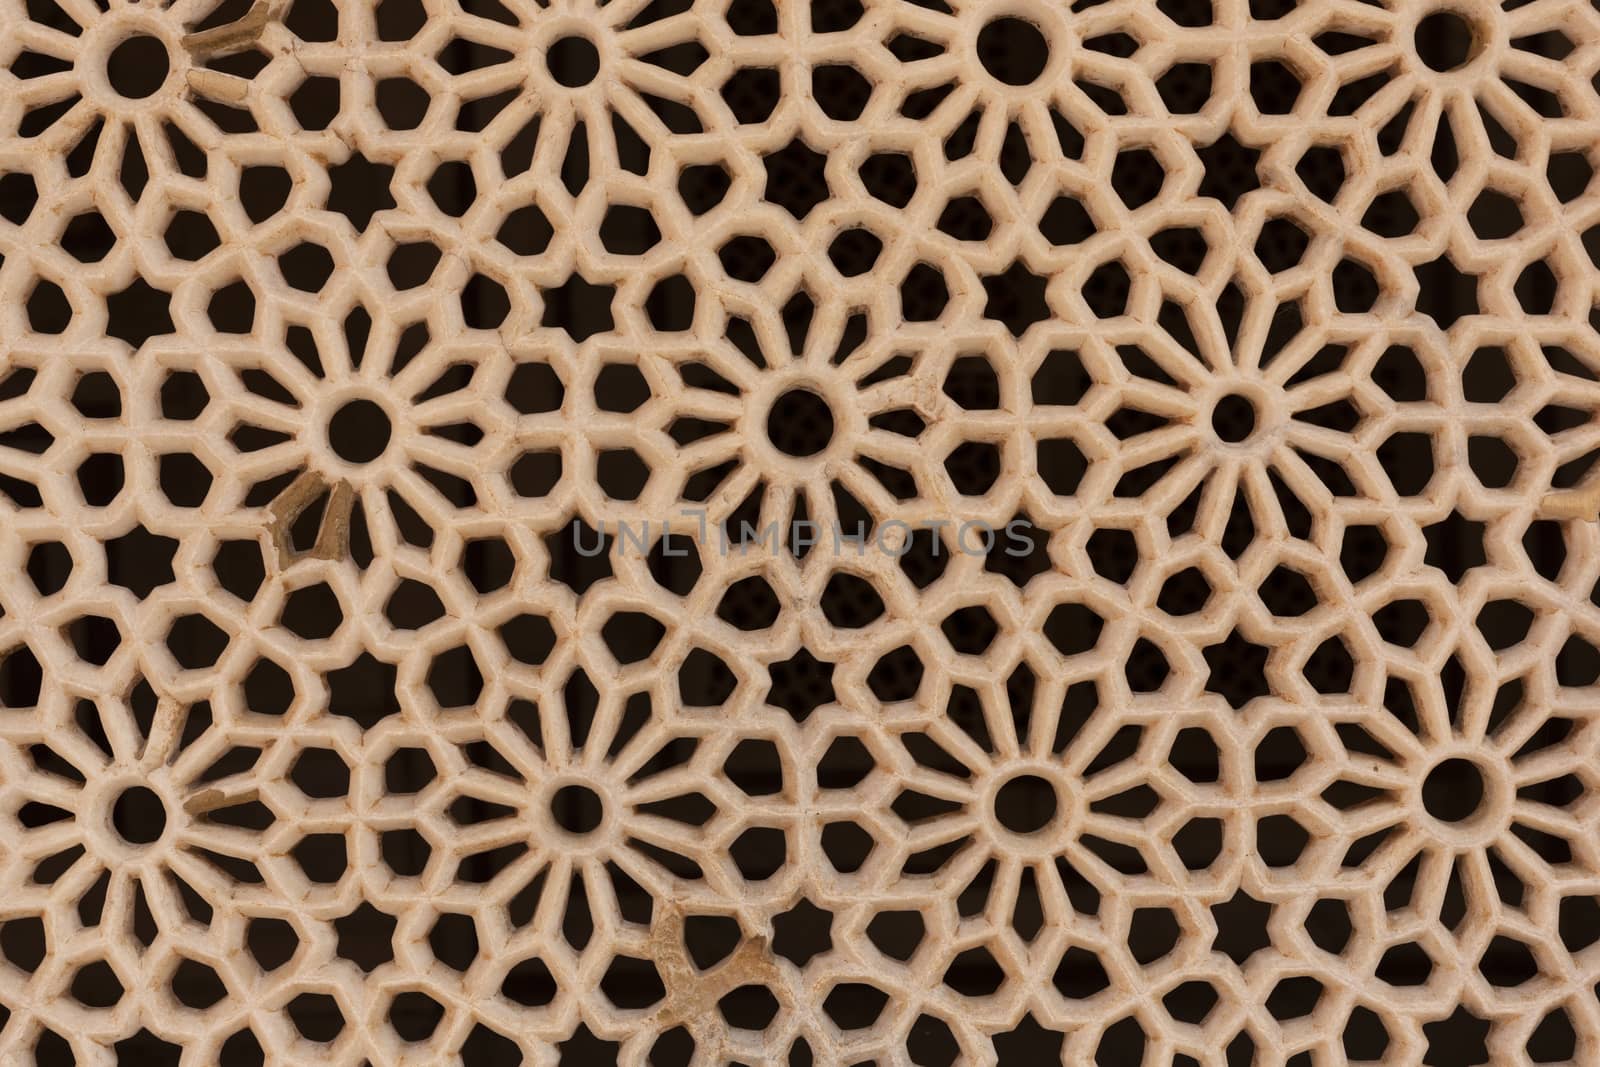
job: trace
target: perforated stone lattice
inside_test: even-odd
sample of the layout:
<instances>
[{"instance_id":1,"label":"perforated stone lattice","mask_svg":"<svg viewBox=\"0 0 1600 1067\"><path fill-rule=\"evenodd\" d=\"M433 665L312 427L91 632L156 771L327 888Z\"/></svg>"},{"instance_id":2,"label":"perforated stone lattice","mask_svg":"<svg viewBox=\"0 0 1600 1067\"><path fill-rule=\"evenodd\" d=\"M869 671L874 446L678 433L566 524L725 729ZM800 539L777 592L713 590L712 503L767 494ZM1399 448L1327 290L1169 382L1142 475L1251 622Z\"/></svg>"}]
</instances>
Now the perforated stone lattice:
<instances>
[{"instance_id":1,"label":"perforated stone lattice","mask_svg":"<svg viewBox=\"0 0 1600 1067\"><path fill-rule=\"evenodd\" d=\"M0 1062L7 1064L979 1064L1600 1064L1600 838L1597 823L1600 608L1600 336L1596 336L1600 14L1581 0L812 0L256 0L0 0Z\"/></svg>"}]
</instances>

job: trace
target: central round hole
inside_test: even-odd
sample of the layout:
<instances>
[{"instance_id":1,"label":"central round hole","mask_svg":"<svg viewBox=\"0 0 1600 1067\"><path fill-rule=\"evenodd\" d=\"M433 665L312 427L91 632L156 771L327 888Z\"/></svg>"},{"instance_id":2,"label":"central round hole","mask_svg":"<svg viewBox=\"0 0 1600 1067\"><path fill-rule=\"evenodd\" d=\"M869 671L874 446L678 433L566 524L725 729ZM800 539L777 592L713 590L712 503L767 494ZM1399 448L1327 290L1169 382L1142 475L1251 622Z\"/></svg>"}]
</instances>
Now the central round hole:
<instances>
[{"instance_id":1,"label":"central round hole","mask_svg":"<svg viewBox=\"0 0 1600 1067\"><path fill-rule=\"evenodd\" d=\"M548 50L546 56L548 68L556 81L563 86L576 88L588 84L597 76L599 69L599 54L593 43L581 36L568 36L555 41Z\"/></svg>"},{"instance_id":2,"label":"central round hole","mask_svg":"<svg viewBox=\"0 0 1600 1067\"><path fill-rule=\"evenodd\" d=\"M388 416L380 406L371 400L357 399L346 404L337 411L330 421L328 434L330 445L339 457L350 463L368 463L382 455L387 448L391 435L391 426Z\"/></svg>"},{"instance_id":3,"label":"central round hole","mask_svg":"<svg viewBox=\"0 0 1600 1067\"><path fill-rule=\"evenodd\" d=\"M834 424L831 412L825 401L815 393L805 389L795 389L782 394L773 405L767 421L767 433L775 448L788 455L802 457L814 455L826 448L833 436Z\"/></svg>"},{"instance_id":4,"label":"central round hole","mask_svg":"<svg viewBox=\"0 0 1600 1067\"><path fill-rule=\"evenodd\" d=\"M1035 25L1019 18L1007 16L995 19L981 29L977 38L977 52L980 62L991 75L1003 83L1015 86L1031 84L1042 74L1049 59L1049 46L1043 34Z\"/></svg>"},{"instance_id":5,"label":"central round hole","mask_svg":"<svg viewBox=\"0 0 1600 1067\"><path fill-rule=\"evenodd\" d=\"M164 806L155 792L144 786L133 786L123 792L114 803L112 809L112 823L118 834L131 844L149 844L159 839L165 830L166 814Z\"/></svg>"},{"instance_id":6,"label":"central round hole","mask_svg":"<svg viewBox=\"0 0 1600 1067\"><path fill-rule=\"evenodd\" d=\"M1021 775L1004 784L995 795L995 814L1001 824L1014 833L1025 834L1036 832L1049 824L1056 815L1058 804L1055 788L1045 779L1035 775Z\"/></svg>"},{"instance_id":7,"label":"central round hole","mask_svg":"<svg viewBox=\"0 0 1600 1067\"><path fill-rule=\"evenodd\" d=\"M147 35L135 35L124 40L112 52L107 63L107 75L114 89L122 96L134 99L146 98L158 91L166 81L170 65L166 47L157 39Z\"/></svg>"},{"instance_id":8,"label":"central round hole","mask_svg":"<svg viewBox=\"0 0 1600 1067\"><path fill-rule=\"evenodd\" d=\"M1474 52L1475 36L1471 25L1461 15L1448 11L1438 11L1423 18L1415 29L1415 44L1418 54L1426 65L1435 71L1446 72L1460 68L1470 61Z\"/></svg>"},{"instance_id":9,"label":"central round hole","mask_svg":"<svg viewBox=\"0 0 1600 1067\"><path fill-rule=\"evenodd\" d=\"M1213 428L1218 437L1229 443L1238 443L1244 441L1256 430L1256 412L1252 403L1242 395L1230 394L1220 399L1213 411L1212 422Z\"/></svg>"},{"instance_id":10,"label":"central round hole","mask_svg":"<svg viewBox=\"0 0 1600 1067\"><path fill-rule=\"evenodd\" d=\"M590 833L600 825L604 814L603 802L597 793L588 787L580 785L568 785L556 791L552 798L551 805L552 814L557 824L570 833L579 835Z\"/></svg>"},{"instance_id":11,"label":"central round hole","mask_svg":"<svg viewBox=\"0 0 1600 1067\"><path fill-rule=\"evenodd\" d=\"M1482 772L1471 761L1460 758L1452 758L1439 763L1427 776L1422 786L1422 797L1425 809L1435 818L1447 822L1461 822L1476 813L1482 802L1485 788Z\"/></svg>"}]
</instances>

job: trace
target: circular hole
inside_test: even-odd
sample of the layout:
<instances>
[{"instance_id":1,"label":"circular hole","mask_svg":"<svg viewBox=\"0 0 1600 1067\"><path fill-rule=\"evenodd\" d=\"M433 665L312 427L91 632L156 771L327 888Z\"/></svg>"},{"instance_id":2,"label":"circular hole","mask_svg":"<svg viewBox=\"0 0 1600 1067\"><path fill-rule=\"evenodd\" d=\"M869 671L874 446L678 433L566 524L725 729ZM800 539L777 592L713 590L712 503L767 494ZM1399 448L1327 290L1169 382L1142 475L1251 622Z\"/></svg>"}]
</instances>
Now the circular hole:
<instances>
[{"instance_id":1,"label":"circular hole","mask_svg":"<svg viewBox=\"0 0 1600 1067\"><path fill-rule=\"evenodd\" d=\"M155 792L143 786L133 786L123 792L114 803L112 809L112 823L118 834L126 841L132 844L149 844L159 839L164 831L166 823L165 807Z\"/></svg>"},{"instance_id":2,"label":"circular hole","mask_svg":"<svg viewBox=\"0 0 1600 1067\"><path fill-rule=\"evenodd\" d=\"M1230 394L1220 399L1213 412L1212 421L1213 429L1219 438L1230 443L1244 442L1256 429L1256 411L1251 402L1242 395Z\"/></svg>"},{"instance_id":3,"label":"circular hole","mask_svg":"<svg viewBox=\"0 0 1600 1067\"><path fill-rule=\"evenodd\" d=\"M1436 71L1445 72L1463 67L1473 56L1475 37L1471 25L1461 15L1447 11L1437 11L1420 20L1415 31L1415 43L1418 54L1426 65Z\"/></svg>"},{"instance_id":4,"label":"circular hole","mask_svg":"<svg viewBox=\"0 0 1600 1067\"><path fill-rule=\"evenodd\" d=\"M135 99L146 98L158 91L165 82L169 71L169 60L166 48L158 39L147 35L134 35L123 41L112 52L107 63L107 75L114 89L124 97Z\"/></svg>"},{"instance_id":5,"label":"circular hole","mask_svg":"<svg viewBox=\"0 0 1600 1067\"><path fill-rule=\"evenodd\" d=\"M826 448L833 436L834 422L830 409L820 396L807 390L795 389L785 393L777 399L769 413L767 431L769 438L778 450L792 456L801 457L814 455Z\"/></svg>"},{"instance_id":6,"label":"circular hole","mask_svg":"<svg viewBox=\"0 0 1600 1067\"><path fill-rule=\"evenodd\" d=\"M560 827L572 834L586 834L595 830L603 820L604 808L601 798L590 788L580 785L568 785L560 789L553 795L551 803L552 816Z\"/></svg>"},{"instance_id":7,"label":"circular hole","mask_svg":"<svg viewBox=\"0 0 1600 1067\"><path fill-rule=\"evenodd\" d=\"M358 399L346 404L335 413L329 424L329 442L337 455L349 463L368 463L382 455L390 441L391 427L388 416L378 404L370 400Z\"/></svg>"},{"instance_id":8,"label":"circular hole","mask_svg":"<svg viewBox=\"0 0 1600 1067\"><path fill-rule=\"evenodd\" d=\"M977 51L980 62L991 75L1003 83L1016 86L1031 84L1042 74L1049 59L1049 46L1042 32L1034 25L1024 20L1007 16L990 21L978 34Z\"/></svg>"},{"instance_id":9,"label":"circular hole","mask_svg":"<svg viewBox=\"0 0 1600 1067\"><path fill-rule=\"evenodd\" d=\"M1425 808L1434 818L1447 822L1459 822L1467 819L1477 812L1484 796L1484 781L1481 771L1470 761L1458 757L1442 761L1427 775L1422 788L1422 797Z\"/></svg>"},{"instance_id":10,"label":"circular hole","mask_svg":"<svg viewBox=\"0 0 1600 1067\"><path fill-rule=\"evenodd\" d=\"M566 87L578 87L588 84L597 76L599 69L599 55L595 46L583 37L569 36L555 41L549 48L546 56L548 68L556 81Z\"/></svg>"},{"instance_id":11,"label":"circular hole","mask_svg":"<svg viewBox=\"0 0 1600 1067\"><path fill-rule=\"evenodd\" d=\"M1054 787L1044 778L1033 775L1022 775L1008 782L997 792L995 800L995 814L1001 824L1014 833L1023 834L1033 833L1045 827L1056 815L1058 804Z\"/></svg>"}]
</instances>

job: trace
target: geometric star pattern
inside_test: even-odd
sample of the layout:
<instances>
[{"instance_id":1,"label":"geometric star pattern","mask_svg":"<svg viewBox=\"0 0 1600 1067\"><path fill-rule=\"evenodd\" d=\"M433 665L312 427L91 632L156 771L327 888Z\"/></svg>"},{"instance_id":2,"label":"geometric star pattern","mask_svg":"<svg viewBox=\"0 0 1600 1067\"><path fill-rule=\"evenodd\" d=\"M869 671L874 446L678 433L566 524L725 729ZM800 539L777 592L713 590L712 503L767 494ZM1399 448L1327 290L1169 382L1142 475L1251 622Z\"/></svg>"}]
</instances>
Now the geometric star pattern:
<instances>
[{"instance_id":1,"label":"geometric star pattern","mask_svg":"<svg viewBox=\"0 0 1600 1067\"><path fill-rule=\"evenodd\" d=\"M1590 1063L1600 1042L1600 763L1600 187L1600 11L1581 0L1171 0L1065 4L1048 0L382 0L0 0L0 1062L24 1064L1059 1064Z\"/></svg>"}]
</instances>

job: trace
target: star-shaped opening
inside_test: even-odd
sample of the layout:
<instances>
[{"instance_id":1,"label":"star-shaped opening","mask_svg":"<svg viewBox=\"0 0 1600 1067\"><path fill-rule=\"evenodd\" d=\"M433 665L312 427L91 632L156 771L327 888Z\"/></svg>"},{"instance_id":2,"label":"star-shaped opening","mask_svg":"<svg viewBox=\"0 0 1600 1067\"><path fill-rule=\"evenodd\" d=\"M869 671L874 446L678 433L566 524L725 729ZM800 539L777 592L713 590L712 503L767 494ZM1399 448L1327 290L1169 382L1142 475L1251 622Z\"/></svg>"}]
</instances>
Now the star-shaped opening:
<instances>
[{"instance_id":1,"label":"star-shaped opening","mask_svg":"<svg viewBox=\"0 0 1600 1067\"><path fill-rule=\"evenodd\" d=\"M1268 923L1272 914L1272 905L1259 901L1240 888L1227 902L1211 906L1210 911L1218 929L1212 946L1241 965L1255 953L1271 945Z\"/></svg>"},{"instance_id":2,"label":"star-shaped opening","mask_svg":"<svg viewBox=\"0 0 1600 1067\"><path fill-rule=\"evenodd\" d=\"M1239 709L1255 698L1269 695L1270 689L1264 672L1269 654L1268 648L1249 641L1237 630L1233 630L1223 642L1205 647L1204 656L1210 670L1206 684L1206 691L1222 695L1234 709Z\"/></svg>"},{"instance_id":3,"label":"star-shaped opening","mask_svg":"<svg viewBox=\"0 0 1600 1067\"><path fill-rule=\"evenodd\" d=\"M1004 273L982 278L988 298L983 317L1002 322L1014 336L1021 337L1034 324L1049 319L1051 314L1045 295L1048 279L1032 273L1020 260L1014 262Z\"/></svg>"},{"instance_id":4,"label":"star-shaped opening","mask_svg":"<svg viewBox=\"0 0 1600 1067\"><path fill-rule=\"evenodd\" d=\"M834 663L817 660L808 649L803 647L787 660L770 664L767 669L772 683L765 699L766 703L786 710L796 722L804 722L818 707L836 700L833 684Z\"/></svg>"}]
</instances>

